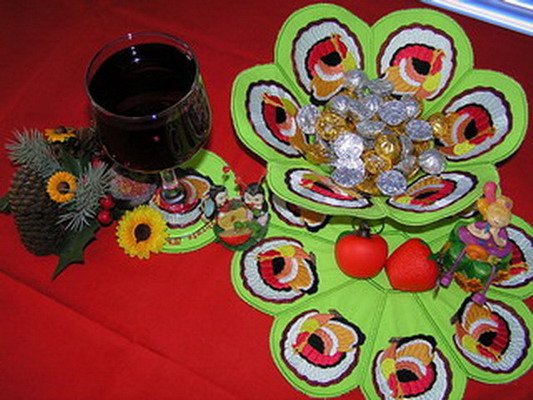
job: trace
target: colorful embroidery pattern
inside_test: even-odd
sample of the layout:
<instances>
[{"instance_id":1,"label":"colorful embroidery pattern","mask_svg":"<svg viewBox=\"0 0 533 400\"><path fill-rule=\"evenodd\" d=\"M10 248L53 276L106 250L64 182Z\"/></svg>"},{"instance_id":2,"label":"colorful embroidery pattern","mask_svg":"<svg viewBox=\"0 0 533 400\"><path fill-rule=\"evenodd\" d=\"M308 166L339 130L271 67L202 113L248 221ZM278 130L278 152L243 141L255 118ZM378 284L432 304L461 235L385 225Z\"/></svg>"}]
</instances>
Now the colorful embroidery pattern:
<instances>
[{"instance_id":1,"label":"colorful embroidery pattern","mask_svg":"<svg viewBox=\"0 0 533 400\"><path fill-rule=\"evenodd\" d=\"M289 189L304 198L312 200L318 203L327 204L335 207L354 208L364 208L371 205L370 201L354 190L343 188L337 185L329 178L316 173L310 170L302 169L293 169L286 172L286 182Z\"/></svg>"},{"instance_id":2,"label":"colorful embroidery pattern","mask_svg":"<svg viewBox=\"0 0 533 400\"><path fill-rule=\"evenodd\" d=\"M412 183L407 189L405 194L388 199L387 201L392 207L415 212L422 212L435 211L446 207L462 198L472 191L476 186L477 181L476 177L464 172L444 173L439 176L425 176Z\"/></svg>"},{"instance_id":3,"label":"colorful embroidery pattern","mask_svg":"<svg viewBox=\"0 0 533 400\"><path fill-rule=\"evenodd\" d=\"M294 69L299 83L305 91L311 95L311 101L321 104L340 91L345 72L357 68L363 68L363 56L357 39L346 26L334 19L324 19L307 25L299 31L294 41L292 54Z\"/></svg>"},{"instance_id":4,"label":"colorful embroidery pattern","mask_svg":"<svg viewBox=\"0 0 533 400\"><path fill-rule=\"evenodd\" d=\"M262 241L244 253L241 262L241 277L246 288L254 295L268 302L279 303L292 302L306 294L313 294L318 290L319 280L316 270L316 261L314 255L306 252L300 242L291 238L271 237Z\"/></svg>"},{"instance_id":5,"label":"colorful embroidery pattern","mask_svg":"<svg viewBox=\"0 0 533 400\"><path fill-rule=\"evenodd\" d=\"M403 26L389 36L381 48L377 61L380 74L395 84L394 93L399 95L410 94L426 99L435 99L448 85L453 76L456 64L456 52L452 38L445 33L431 26L414 24L407 26Z\"/></svg>"},{"instance_id":6,"label":"colorful embroidery pattern","mask_svg":"<svg viewBox=\"0 0 533 400\"><path fill-rule=\"evenodd\" d=\"M507 229L510 241L513 247L511 260L510 264L509 275L506 280L494 284L505 289L506 288L523 287L533 280L533 237L519 227L512 225L510 225Z\"/></svg>"},{"instance_id":7,"label":"colorful embroidery pattern","mask_svg":"<svg viewBox=\"0 0 533 400\"><path fill-rule=\"evenodd\" d=\"M284 200L272 193L271 192L270 202L274 211L279 218L288 225L297 227L304 228L311 232L318 232L327 225L331 218L330 216L318 213L303 208L295 204L284 201Z\"/></svg>"},{"instance_id":8,"label":"colorful embroidery pattern","mask_svg":"<svg viewBox=\"0 0 533 400\"><path fill-rule=\"evenodd\" d=\"M451 389L451 373L448 362L441 352L437 348L437 341L431 336L419 335L402 338L393 338L389 347L377 354L373 366L374 383L378 394L383 400L395 400L401 398L438 400L447 398Z\"/></svg>"},{"instance_id":9,"label":"colorful embroidery pattern","mask_svg":"<svg viewBox=\"0 0 533 400\"><path fill-rule=\"evenodd\" d=\"M479 368L496 373L509 373L518 367L527 353L530 344L528 330L523 321L507 306L500 302L491 300L482 305L477 304L468 297L452 320L456 330L454 341L461 354L471 363Z\"/></svg>"},{"instance_id":10,"label":"colorful embroidery pattern","mask_svg":"<svg viewBox=\"0 0 533 400\"><path fill-rule=\"evenodd\" d=\"M281 345L282 358L289 368L299 377L311 385L326 386L339 382L349 374L357 364L360 346L364 344L365 336L358 327L335 312L321 313L315 310L310 310L299 315L287 326L282 338Z\"/></svg>"}]
</instances>

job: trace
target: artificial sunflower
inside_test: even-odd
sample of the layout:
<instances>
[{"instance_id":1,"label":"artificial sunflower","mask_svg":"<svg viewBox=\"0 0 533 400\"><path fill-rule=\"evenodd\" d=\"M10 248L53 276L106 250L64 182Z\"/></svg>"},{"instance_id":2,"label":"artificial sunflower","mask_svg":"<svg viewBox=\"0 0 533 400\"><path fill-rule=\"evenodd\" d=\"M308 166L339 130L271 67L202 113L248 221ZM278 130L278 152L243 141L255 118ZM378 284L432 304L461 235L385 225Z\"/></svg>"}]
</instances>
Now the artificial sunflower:
<instances>
[{"instance_id":1,"label":"artificial sunflower","mask_svg":"<svg viewBox=\"0 0 533 400\"><path fill-rule=\"evenodd\" d=\"M65 203L73 199L74 197L77 185L76 182L76 177L70 173L65 171L61 171L54 174L49 178L47 186L47 192L51 199L59 203Z\"/></svg>"},{"instance_id":2,"label":"artificial sunflower","mask_svg":"<svg viewBox=\"0 0 533 400\"><path fill-rule=\"evenodd\" d=\"M117 238L119 246L123 248L128 255L132 257L136 256L140 258L144 258L148 259L151 253L158 253L162 248L166 241L168 235L166 231L166 224L161 214L156 210L147 205L141 205L126 213L119 222L117 229Z\"/></svg>"},{"instance_id":3,"label":"artificial sunflower","mask_svg":"<svg viewBox=\"0 0 533 400\"><path fill-rule=\"evenodd\" d=\"M63 142L68 140L68 139L76 137L76 133L74 128L67 128L60 126L56 128L49 128L44 130L45 136L49 142Z\"/></svg>"}]
</instances>

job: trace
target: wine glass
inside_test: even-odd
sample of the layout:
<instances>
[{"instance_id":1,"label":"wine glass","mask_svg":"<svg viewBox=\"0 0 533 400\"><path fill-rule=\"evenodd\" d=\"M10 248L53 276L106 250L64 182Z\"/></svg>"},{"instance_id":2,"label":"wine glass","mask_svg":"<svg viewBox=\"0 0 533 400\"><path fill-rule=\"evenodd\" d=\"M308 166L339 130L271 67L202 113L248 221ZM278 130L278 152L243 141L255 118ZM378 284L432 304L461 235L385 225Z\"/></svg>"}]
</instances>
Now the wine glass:
<instances>
[{"instance_id":1,"label":"wine glass","mask_svg":"<svg viewBox=\"0 0 533 400\"><path fill-rule=\"evenodd\" d=\"M209 103L201 77L197 60L191 48L184 42L167 34L155 32L128 34L103 46L92 59L87 69L85 80L86 90L91 103L93 117L104 148L111 159L128 170L144 173L159 173L162 181L161 198L169 204L183 203L187 197L186 189L176 175L177 168L197 153L206 143L210 133L212 117Z\"/></svg>"}]
</instances>

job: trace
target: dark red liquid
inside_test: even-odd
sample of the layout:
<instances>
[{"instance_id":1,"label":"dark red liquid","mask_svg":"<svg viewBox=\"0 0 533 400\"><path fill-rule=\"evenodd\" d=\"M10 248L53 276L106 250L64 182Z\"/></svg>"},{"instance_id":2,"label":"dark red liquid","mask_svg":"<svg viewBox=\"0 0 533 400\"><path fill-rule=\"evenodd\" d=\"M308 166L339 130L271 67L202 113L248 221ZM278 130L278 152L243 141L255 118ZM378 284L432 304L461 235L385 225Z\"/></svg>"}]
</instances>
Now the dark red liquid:
<instances>
[{"instance_id":1,"label":"dark red liquid","mask_svg":"<svg viewBox=\"0 0 533 400\"><path fill-rule=\"evenodd\" d=\"M210 111L204 88L200 79L196 80L196 63L189 55L174 47L166 44L150 43L132 46L114 54L102 63L90 81L89 91L94 103L99 106L93 107L94 118L104 146L110 157L120 164L130 169L143 172L155 172L176 167L192 157L205 143L208 137L210 125Z\"/></svg>"}]
</instances>

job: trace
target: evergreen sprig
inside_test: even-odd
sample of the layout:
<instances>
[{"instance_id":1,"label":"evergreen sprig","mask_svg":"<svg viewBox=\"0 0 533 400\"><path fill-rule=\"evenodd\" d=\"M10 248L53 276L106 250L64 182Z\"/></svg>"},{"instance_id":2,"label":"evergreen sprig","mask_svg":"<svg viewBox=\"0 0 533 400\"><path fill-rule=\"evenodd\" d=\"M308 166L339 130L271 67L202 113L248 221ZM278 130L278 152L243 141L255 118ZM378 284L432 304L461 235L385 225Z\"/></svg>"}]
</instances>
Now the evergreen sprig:
<instances>
[{"instance_id":1,"label":"evergreen sprig","mask_svg":"<svg viewBox=\"0 0 533 400\"><path fill-rule=\"evenodd\" d=\"M22 166L26 166L34 170L45 179L61 169L61 165L53 155L52 148L40 132L34 129L24 129L21 131L18 130L14 132L14 139L6 144L6 148L9 152L8 157L15 163Z\"/></svg>"},{"instance_id":2,"label":"evergreen sprig","mask_svg":"<svg viewBox=\"0 0 533 400\"><path fill-rule=\"evenodd\" d=\"M96 166L88 165L79 179L78 178L76 193L73 200L60 206L65 208L60 217L58 223L66 223L66 230L80 231L85 227L89 225L96 216L99 209L99 200L109 191L111 178L111 172L107 165L101 164Z\"/></svg>"}]
</instances>

